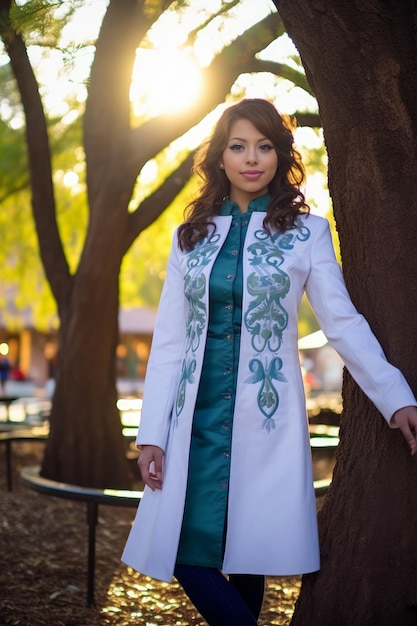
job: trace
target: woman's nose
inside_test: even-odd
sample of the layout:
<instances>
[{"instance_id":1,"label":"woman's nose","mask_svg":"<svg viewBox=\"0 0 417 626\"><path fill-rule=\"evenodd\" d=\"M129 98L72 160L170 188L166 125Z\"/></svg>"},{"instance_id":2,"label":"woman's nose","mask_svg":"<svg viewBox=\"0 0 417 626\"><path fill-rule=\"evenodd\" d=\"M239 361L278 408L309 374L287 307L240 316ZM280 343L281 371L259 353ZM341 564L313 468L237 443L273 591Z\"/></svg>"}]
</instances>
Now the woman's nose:
<instances>
[{"instance_id":1,"label":"woman's nose","mask_svg":"<svg viewBox=\"0 0 417 626\"><path fill-rule=\"evenodd\" d=\"M254 149L248 148L246 158L247 163L256 163L257 161L257 157L256 150L257 149L253 148Z\"/></svg>"}]
</instances>

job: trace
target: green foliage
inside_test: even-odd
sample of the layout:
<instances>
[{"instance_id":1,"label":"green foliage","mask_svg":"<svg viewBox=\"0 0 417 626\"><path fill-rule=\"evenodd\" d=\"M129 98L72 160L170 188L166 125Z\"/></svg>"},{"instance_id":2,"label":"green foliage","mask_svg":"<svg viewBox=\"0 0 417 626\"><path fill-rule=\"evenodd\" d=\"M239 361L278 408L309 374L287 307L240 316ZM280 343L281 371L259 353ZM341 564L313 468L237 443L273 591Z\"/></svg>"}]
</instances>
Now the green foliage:
<instances>
[{"instance_id":1,"label":"green foliage","mask_svg":"<svg viewBox=\"0 0 417 626\"><path fill-rule=\"evenodd\" d=\"M14 130L10 128L9 124L0 119L0 203L15 193L23 189L27 189L29 184L29 177L25 141L24 129L20 128Z\"/></svg>"},{"instance_id":2,"label":"green foliage","mask_svg":"<svg viewBox=\"0 0 417 626\"><path fill-rule=\"evenodd\" d=\"M45 277L40 257L31 207L30 182L28 169L24 127L20 123L21 113L14 82L10 80L7 91L12 95L6 101L8 106L3 106L0 121L0 235L2 243L0 250L0 260L2 268L0 288L0 305L9 329L22 324L21 313L31 307L33 322L38 329L45 329L56 324L56 305ZM48 127L53 160L54 184L57 209L57 220L70 268L75 271L83 245L88 216L84 177L85 173L84 154L82 148L81 110L80 105L70 101L72 123L67 123L60 117L48 120ZM8 66L0 68L4 75L9 75Z\"/></svg>"},{"instance_id":3,"label":"green foliage","mask_svg":"<svg viewBox=\"0 0 417 626\"><path fill-rule=\"evenodd\" d=\"M24 119L18 91L9 64L0 66L0 82L2 86L0 116L0 203L14 193L28 187L29 181L24 125Z\"/></svg>"},{"instance_id":4,"label":"green foliage","mask_svg":"<svg viewBox=\"0 0 417 626\"><path fill-rule=\"evenodd\" d=\"M11 20L13 25L19 33L23 34L27 45L47 46L52 48L58 47L62 31L62 29L76 9L82 4L80 0L30 0L18 4L12 3L12 8L10 14Z\"/></svg>"},{"instance_id":5,"label":"green foliage","mask_svg":"<svg viewBox=\"0 0 417 626\"><path fill-rule=\"evenodd\" d=\"M320 327L314 313L308 300L305 294L304 294L300 303L298 328L300 337L303 337L312 333L320 329Z\"/></svg>"},{"instance_id":6,"label":"green foliage","mask_svg":"<svg viewBox=\"0 0 417 626\"><path fill-rule=\"evenodd\" d=\"M2 316L6 323L9 330L14 330L22 327L24 322L23 313L30 310L30 320L36 323L36 327L40 330L46 330L56 325L56 306L45 277L39 255L30 203L29 192L26 190L12 195L2 203L0 214L0 229L2 240L2 246L0 252L0 260L2 267L0 283L0 304L2 311Z\"/></svg>"}]
</instances>

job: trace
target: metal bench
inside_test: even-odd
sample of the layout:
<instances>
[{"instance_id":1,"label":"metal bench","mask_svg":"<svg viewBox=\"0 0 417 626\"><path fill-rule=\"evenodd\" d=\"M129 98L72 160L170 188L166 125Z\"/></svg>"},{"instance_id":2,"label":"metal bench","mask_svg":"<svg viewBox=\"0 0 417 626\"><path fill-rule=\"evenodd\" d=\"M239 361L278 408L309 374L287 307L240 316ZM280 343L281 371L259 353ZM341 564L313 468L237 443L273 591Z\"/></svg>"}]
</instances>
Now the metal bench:
<instances>
[{"instance_id":1,"label":"metal bench","mask_svg":"<svg viewBox=\"0 0 417 626\"><path fill-rule=\"evenodd\" d=\"M98 508L100 504L127 507L137 507L143 495L142 491L87 488L51 480L41 477L39 466L31 466L23 469L21 473L22 482L28 487L42 494L86 503L87 511L88 541L87 574L87 586L86 603L88 608L94 607L95 567L95 555L96 529L98 517Z\"/></svg>"},{"instance_id":2,"label":"metal bench","mask_svg":"<svg viewBox=\"0 0 417 626\"><path fill-rule=\"evenodd\" d=\"M12 480L13 473L12 468L12 445L14 442L33 441L45 441L49 434L49 426L35 426L28 428L19 428L15 427L10 430L0 432L0 444L5 444L6 470L6 478L7 490L11 492L13 487Z\"/></svg>"},{"instance_id":3,"label":"metal bench","mask_svg":"<svg viewBox=\"0 0 417 626\"><path fill-rule=\"evenodd\" d=\"M14 442L33 441L44 441L48 438L49 432L49 424L45 423L42 425L35 425L29 426L23 422L18 423L12 422L2 422L0 425L0 444L5 444L6 472L6 482L8 491L12 491L13 485L12 456L12 445ZM129 427L123 427L122 432L123 436L126 441L134 441L137 433L137 428ZM137 450L127 450L126 455L128 459L135 459L137 455Z\"/></svg>"}]
</instances>

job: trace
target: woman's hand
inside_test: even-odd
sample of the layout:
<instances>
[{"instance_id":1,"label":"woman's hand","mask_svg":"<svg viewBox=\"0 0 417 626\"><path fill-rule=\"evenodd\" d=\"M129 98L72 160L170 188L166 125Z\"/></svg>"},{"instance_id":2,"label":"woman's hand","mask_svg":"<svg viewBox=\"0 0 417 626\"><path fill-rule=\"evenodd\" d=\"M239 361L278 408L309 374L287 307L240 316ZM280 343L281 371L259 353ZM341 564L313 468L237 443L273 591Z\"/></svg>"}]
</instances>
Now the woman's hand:
<instances>
[{"instance_id":1,"label":"woman's hand","mask_svg":"<svg viewBox=\"0 0 417 626\"><path fill-rule=\"evenodd\" d=\"M413 406L407 406L395 412L392 419L395 424L397 424L410 447L412 455L416 455L417 451L417 407Z\"/></svg>"},{"instance_id":2,"label":"woman's hand","mask_svg":"<svg viewBox=\"0 0 417 626\"><path fill-rule=\"evenodd\" d=\"M164 453L162 449L156 446L150 445L142 445L141 448L137 463L144 483L150 487L153 491L156 489L162 489L162 485L163 459Z\"/></svg>"}]
</instances>

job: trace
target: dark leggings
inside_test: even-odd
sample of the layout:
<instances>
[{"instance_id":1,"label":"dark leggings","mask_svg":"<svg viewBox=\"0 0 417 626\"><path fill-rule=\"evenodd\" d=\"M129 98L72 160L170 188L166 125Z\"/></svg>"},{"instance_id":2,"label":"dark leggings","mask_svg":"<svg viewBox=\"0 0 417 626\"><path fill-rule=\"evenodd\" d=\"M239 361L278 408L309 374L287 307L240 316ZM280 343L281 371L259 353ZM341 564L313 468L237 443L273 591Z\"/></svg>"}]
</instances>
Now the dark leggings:
<instances>
[{"instance_id":1,"label":"dark leggings","mask_svg":"<svg viewBox=\"0 0 417 626\"><path fill-rule=\"evenodd\" d=\"M210 626L256 626L263 600L265 580L264 576L258 575L235 574L229 576L229 581L218 569L205 567L177 564L174 574L195 607Z\"/></svg>"}]
</instances>

